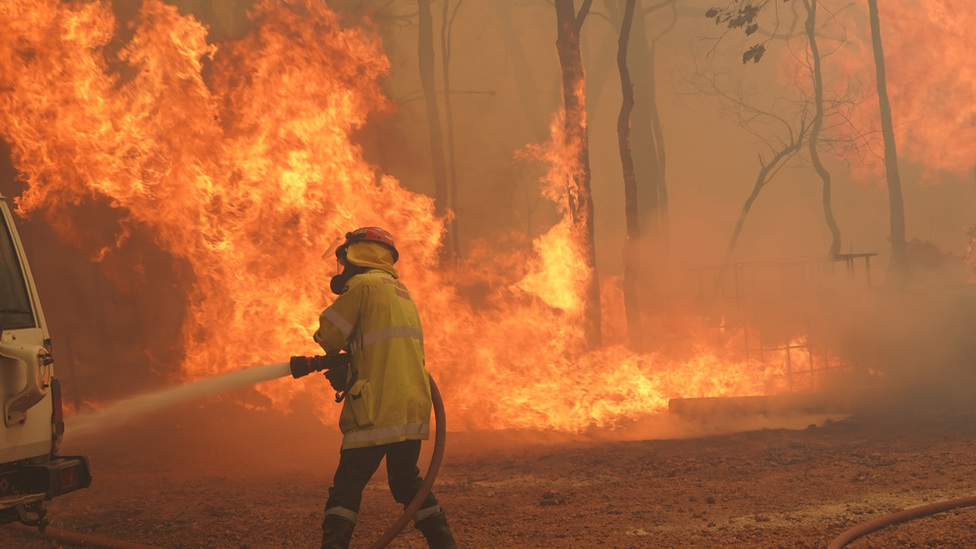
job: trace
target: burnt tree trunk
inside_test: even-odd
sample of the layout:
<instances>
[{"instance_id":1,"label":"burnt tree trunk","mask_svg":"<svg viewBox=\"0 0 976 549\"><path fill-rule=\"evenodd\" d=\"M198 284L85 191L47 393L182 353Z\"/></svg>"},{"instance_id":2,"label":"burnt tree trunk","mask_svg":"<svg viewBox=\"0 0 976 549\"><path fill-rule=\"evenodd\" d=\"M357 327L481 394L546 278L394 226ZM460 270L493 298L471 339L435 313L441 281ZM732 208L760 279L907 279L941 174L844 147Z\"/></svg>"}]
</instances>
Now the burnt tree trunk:
<instances>
[{"instance_id":1,"label":"burnt tree trunk","mask_svg":"<svg viewBox=\"0 0 976 549\"><path fill-rule=\"evenodd\" d=\"M575 9L574 0L555 0L555 9L557 17L557 39L556 43L562 78L562 92L565 114L564 138L566 143L577 143L577 159L578 167L568 184L569 209L576 239L580 247L589 272L584 293L584 333L587 346L592 349L601 346L601 319L599 279L596 265L593 217L594 212L590 182L585 95L585 77L580 40L580 30L593 0L584 0L578 15Z\"/></svg>"},{"instance_id":2,"label":"burnt tree trunk","mask_svg":"<svg viewBox=\"0 0 976 549\"><path fill-rule=\"evenodd\" d=\"M640 223L644 229L644 241L650 248L646 258L652 260L656 257L656 247L660 225L660 196L657 178L659 171L656 137L653 123L652 102L654 95L654 76L650 72L653 67L643 13L632 29L633 35L631 42L634 93L638 100L634 106L632 130L632 145L637 154L634 159L636 179L641 183L639 189Z\"/></svg>"},{"instance_id":3,"label":"burnt tree trunk","mask_svg":"<svg viewBox=\"0 0 976 549\"><path fill-rule=\"evenodd\" d=\"M437 102L435 82L435 67L433 33L433 25L430 0L418 0L419 31L418 38L418 51L419 69L426 107L433 167L435 210L435 216L445 216L448 202L448 189L442 133ZM442 257L449 257L453 247L450 242L441 247Z\"/></svg>"},{"instance_id":4,"label":"burnt tree trunk","mask_svg":"<svg viewBox=\"0 0 976 549\"><path fill-rule=\"evenodd\" d=\"M631 38L628 46L635 103L631 118L631 145L636 179L638 183L638 219L642 228L643 268L645 303L654 302L668 271L670 231L664 134L657 103L656 86L656 43L672 29L677 17L675 13L669 26L653 36L648 34L646 20L652 14L665 7L674 8L674 0L663 0L645 8L643 0L638 0L635 7L637 22L631 26ZM611 22L616 26L621 24L621 8L625 7L626 0L604 0Z\"/></svg>"},{"instance_id":5,"label":"burnt tree trunk","mask_svg":"<svg viewBox=\"0 0 976 549\"><path fill-rule=\"evenodd\" d=\"M443 17L441 31L442 60L444 87L444 97L447 133L450 198L450 203L453 214L450 223L449 230L453 253L455 257L460 257L460 251L458 221L458 184L455 149L453 110L451 101L450 78L451 42L453 22L463 0L458 0L453 15L449 16L450 0L444 0Z\"/></svg>"},{"instance_id":6,"label":"burnt tree trunk","mask_svg":"<svg viewBox=\"0 0 976 549\"><path fill-rule=\"evenodd\" d=\"M822 74L821 57L816 36L816 13L819 0L803 0L807 13L805 28L808 39L813 65L813 72L815 103L815 114L812 125L809 143L811 159L815 170L822 180L822 200L826 221L832 236L832 242L828 252L830 256L838 254L841 249L841 235L832 211L831 186L831 176L829 172L823 165L819 156L820 132L822 128L824 119L823 79Z\"/></svg>"},{"instance_id":7,"label":"burnt tree trunk","mask_svg":"<svg viewBox=\"0 0 976 549\"><path fill-rule=\"evenodd\" d=\"M639 353L643 351L641 310L637 284L640 274L640 226L638 220L638 205L637 186L630 140L630 118L634 105L634 88L627 65L628 44L637 0L627 0L624 12L618 43L617 63L620 76L622 93L622 103L617 125L620 157L622 163L625 198L626 237L624 251L624 272L623 289L629 341L632 350Z\"/></svg>"},{"instance_id":8,"label":"burnt tree trunk","mask_svg":"<svg viewBox=\"0 0 976 549\"><path fill-rule=\"evenodd\" d=\"M635 114L640 111L641 123L648 135L647 144L639 149L640 153L648 159L647 166L648 173L645 180L638 169L638 181L645 181L643 196L652 199L641 219L650 224L653 234L644 237L649 257L655 266L652 290L659 291L668 278L670 259L670 230L669 199L666 175L666 153L664 132L658 105L656 75L657 42L673 29L677 19L674 0L664 0L642 10L644 14L639 21L634 35L636 51L640 56L641 68L635 81L636 100ZM646 27L649 14L669 5L672 9L671 23L660 32L652 36L647 33Z\"/></svg>"},{"instance_id":9,"label":"burnt tree trunk","mask_svg":"<svg viewBox=\"0 0 976 549\"><path fill-rule=\"evenodd\" d=\"M890 269L899 285L907 281L908 269L904 206L890 104L887 90L885 61L882 44L877 0L869 0L870 21L876 69L877 85L885 152L885 164L889 195L890 221L890 238L892 250Z\"/></svg>"},{"instance_id":10,"label":"burnt tree trunk","mask_svg":"<svg viewBox=\"0 0 976 549\"><path fill-rule=\"evenodd\" d=\"M643 229L643 239L649 246L653 247L659 231L660 197L657 181L659 170L657 138L654 123L655 116L652 110L656 105L655 92L654 64L651 58L651 52L645 27L645 17L642 1L638 0L634 10L638 15L637 25L631 24L632 37L629 41L628 56L634 69L630 74L636 100L631 116L631 148L638 153L633 156L636 181L642 182L638 188L639 222ZM627 0L603 0L613 26L623 28L621 8L625 8ZM602 64L594 70L600 74L609 71L609 64ZM598 98L598 94L589 94L588 101ZM648 259L653 259L655 254L649 252ZM593 82L588 77L588 86Z\"/></svg>"},{"instance_id":11,"label":"burnt tree trunk","mask_svg":"<svg viewBox=\"0 0 976 549\"><path fill-rule=\"evenodd\" d=\"M667 271L670 261L670 231L669 198L666 174L667 159L666 154L665 141L656 92L656 49L657 43L662 37L673 29L677 19L677 12L674 12L671 24L663 32L652 38L649 44L648 58L649 66L647 73L648 77L647 90L647 100L654 137L656 157L656 169L654 187L657 191L658 203L658 233L657 242L658 252L657 257L662 261L662 268ZM667 3L660 3L657 7L663 7ZM675 4L671 1L672 11Z\"/></svg>"}]
</instances>

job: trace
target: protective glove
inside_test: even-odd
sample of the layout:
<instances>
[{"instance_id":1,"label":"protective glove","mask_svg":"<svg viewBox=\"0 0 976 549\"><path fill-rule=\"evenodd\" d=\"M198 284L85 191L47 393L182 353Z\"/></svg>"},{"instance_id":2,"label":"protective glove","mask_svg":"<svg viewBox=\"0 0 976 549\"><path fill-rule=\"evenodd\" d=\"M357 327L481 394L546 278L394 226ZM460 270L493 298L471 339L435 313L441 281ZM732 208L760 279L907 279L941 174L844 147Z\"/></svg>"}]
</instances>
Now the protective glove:
<instances>
[{"instance_id":1,"label":"protective glove","mask_svg":"<svg viewBox=\"0 0 976 549\"><path fill-rule=\"evenodd\" d=\"M341 365L325 371L324 375L330 383L333 389L340 393L346 390L349 365Z\"/></svg>"}]
</instances>

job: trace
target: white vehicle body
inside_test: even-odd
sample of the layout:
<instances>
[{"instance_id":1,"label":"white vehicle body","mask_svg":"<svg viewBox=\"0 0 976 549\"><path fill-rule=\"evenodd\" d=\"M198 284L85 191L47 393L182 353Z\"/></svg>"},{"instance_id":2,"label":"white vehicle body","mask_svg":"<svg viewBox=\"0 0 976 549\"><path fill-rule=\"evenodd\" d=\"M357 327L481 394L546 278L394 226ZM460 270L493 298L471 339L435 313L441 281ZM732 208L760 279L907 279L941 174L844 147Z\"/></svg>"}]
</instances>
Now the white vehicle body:
<instances>
[{"instance_id":1,"label":"white vehicle body","mask_svg":"<svg viewBox=\"0 0 976 549\"><path fill-rule=\"evenodd\" d=\"M33 278L9 208L4 198L0 196L0 354L0 404L4 421L0 422L0 524L17 520L42 527L46 524L42 502L58 495L89 486L91 479L87 459L81 456L65 457L56 455L64 429L61 413L60 387L54 376L54 364L50 338ZM29 517L31 513L37 514L36 520Z\"/></svg>"}]
</instances>

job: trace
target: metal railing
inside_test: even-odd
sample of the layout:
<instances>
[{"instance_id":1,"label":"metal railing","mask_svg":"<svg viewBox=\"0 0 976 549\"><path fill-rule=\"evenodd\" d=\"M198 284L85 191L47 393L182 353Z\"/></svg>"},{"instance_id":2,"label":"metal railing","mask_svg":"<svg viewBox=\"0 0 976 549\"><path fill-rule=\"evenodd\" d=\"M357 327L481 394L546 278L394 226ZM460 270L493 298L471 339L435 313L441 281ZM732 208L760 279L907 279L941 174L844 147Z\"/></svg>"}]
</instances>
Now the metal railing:
<instances>
[{"instance_id":1,"label":"metal railing","mask_svg":"<svg viewBox=\"0 0 976 549\"><path fill-rule=\"evenodd\" d=\"M697 298L702 314L723 332L733 329L742 334L744 358L769 364L775 362L785 370L790 391L812 388L819 376L850 367L833 354L838 334L836 328L870 300L873 286L871 275L871 259L877 255L873 253L849 254L832 256L812 257L742 263L697 269L693 271L697 285Z\"/></svg>"}]
</instances>

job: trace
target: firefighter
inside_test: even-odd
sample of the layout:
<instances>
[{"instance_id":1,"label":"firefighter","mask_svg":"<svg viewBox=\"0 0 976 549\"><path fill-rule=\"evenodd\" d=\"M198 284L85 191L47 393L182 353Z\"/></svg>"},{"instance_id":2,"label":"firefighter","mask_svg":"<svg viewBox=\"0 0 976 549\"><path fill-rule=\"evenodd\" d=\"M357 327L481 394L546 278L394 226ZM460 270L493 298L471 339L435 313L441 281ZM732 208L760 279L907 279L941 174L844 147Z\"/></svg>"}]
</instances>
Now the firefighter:
<instances>
[{"instance_id":1,"label":"firefighter","mask_svg":"<svg viewBox=\"0 0 976 549\"><path fill-rule=\"evenodd\" d=\"M326 505L321 549L347 549L356 523L363 490L385 456L390 489L395 500L406 508L423 484L417 464L422 440L428 439L431 404L429 379L425 367L422 329L417 309L406 286L399 279L395 264L399 256L391 233L376 227L364 227L347 234L345 242L336 250L336 258L343 271L332 279L331 290L340 296L321 315L319 328L313 338L329 355L347 349L352 355L351 366L342 380L329 376L336 391L344 391L344 402L339 421L343 437L339 463ZM431 492L414 517L415 527L423 533L431 549L457 549L445 514Z\"/></svg>"}]
</instances>

